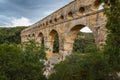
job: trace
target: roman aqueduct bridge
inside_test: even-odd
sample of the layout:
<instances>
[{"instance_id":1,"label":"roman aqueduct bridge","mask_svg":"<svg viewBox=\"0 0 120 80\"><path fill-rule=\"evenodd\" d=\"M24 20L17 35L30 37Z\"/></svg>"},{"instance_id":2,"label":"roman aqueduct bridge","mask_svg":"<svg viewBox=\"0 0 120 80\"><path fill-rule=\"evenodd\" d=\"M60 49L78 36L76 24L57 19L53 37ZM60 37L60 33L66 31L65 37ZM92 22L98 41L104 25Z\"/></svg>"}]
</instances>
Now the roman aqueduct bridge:
<instances>
[{"instance_id":1,"label":"roman aqueduct bridge","mask_svg":"<svg viewBox=\"0 0 120 80\"><path fill-rule=\"evenodd\" d=\"M46 50L46 54L49 55L49 54L53 54L53 48L54 38L57 33L59 37L59 53L63 59L66 55L72 54L71 53L73 49L73 44L78 32L84 27L87 26L90 28L93 33L96 45L99 47L105 43L106 35L106 27L105 29L106 18L103 12L103 8L102 10L98 10L98 9L101 4L100 0L74 0L74 1L63 7L39 21L25 29L21 32L21 41L24 42L28 41L30 39L35 39L40 45L42 41L42 38L44 38L44 44L47 49L48 47L48 50Z\"/></svg>"}]
</instances>

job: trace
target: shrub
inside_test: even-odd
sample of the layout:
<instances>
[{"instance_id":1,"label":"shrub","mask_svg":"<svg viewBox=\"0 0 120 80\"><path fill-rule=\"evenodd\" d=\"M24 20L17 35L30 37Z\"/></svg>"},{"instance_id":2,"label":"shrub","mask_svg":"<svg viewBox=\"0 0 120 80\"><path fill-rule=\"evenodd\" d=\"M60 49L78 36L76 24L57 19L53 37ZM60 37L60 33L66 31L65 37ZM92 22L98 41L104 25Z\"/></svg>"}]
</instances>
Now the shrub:
<instances>
[{"instance_id":1,"label":"shrub","mask_svg":"<svg viewBox=\"0 0 120 80\"><path fill-rule=\"evenodd\" d=\"M58 63L55 67L55 72L50 76L49 80L110 80L110 78L108 74L109 68L107 63L107 59L103 57L103 54L101 53L97 53L95 54L88 54L82 55L78 54L74 54L68 57L67 58L67 59L59 64Z\"/></svg>"},{"instance_id":2,"label":"shrub","mask_svg":"<svg viewBox=\"0 0 120 80\"><path fill-rule=\"evenodd\" d=\"M16 45L11 44L7 45L9 44L4 44L0 45L0 80L46 80L45 76L43 76L43 67L44 67L43 63L39 61L40 59L37 54L31 54L30 52L30 54L23 51Z\"/></svg>"}]
</instances>

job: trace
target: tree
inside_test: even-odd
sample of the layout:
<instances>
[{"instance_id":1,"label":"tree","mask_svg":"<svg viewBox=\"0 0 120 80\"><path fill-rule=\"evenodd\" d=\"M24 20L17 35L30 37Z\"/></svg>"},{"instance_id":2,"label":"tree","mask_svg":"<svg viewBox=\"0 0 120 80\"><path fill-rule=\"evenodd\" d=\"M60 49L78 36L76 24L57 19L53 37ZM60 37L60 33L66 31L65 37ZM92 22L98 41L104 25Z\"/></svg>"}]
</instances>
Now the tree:
<instances>
[{"instance_id":1,"label":"tree","mask_svg":"<svg viewBox=\"0 0 120 80\"><path fill-rule=\"evenodd\" d=\"M21 37L20 36L21 30L22 30L26 27L16 27L12 28L0 28L0 44L5 43L13 43L20 44L21 42Z\"/></svg>"},{"instance_id":2,"label":"tree","mask_svg":"<svg viewBox=\"0 0 120 80\"><path fill-rule=\"evenodd\" d=\"M106 27L108 31L108 37L107 35L106 45L104 51L105 54L108 59L109 67L111 67L111 73L114 78L120 70L120 0L103 0L103 1L105 4L105 13L107 17L107 22Z\"/></svg>"},{"instance_id":3,"label":"tree","mask_svg":"<svg viewBox=\"0 0 120 80\"><path fill-rule=\"evenodd\" d=\"M88 55L74 54L72 55L67 57L67 59L59 64L58 63L55 67L55 70L53 74L50 76L49 80L111 80L111 76L110 78L108 74L109 73L109 69L108 64L106 60L107 59L103 57L105 56L101 53L98 53L94 54L86 54Z\"/></svg>"},{"instance_id":4,"label":"tree","mask_svg":"<svg viewBox=\"0 0 120 80\"><path fill-rule=\"evenodd\" d=\"M3 44L1 45L0 46L0 80L46 80L45 76L43 74L43 69L44 67L43 62L40 61L40 54L36 53L32 53L32 50L31 53L25 53L28 52L24 50L24 51L19 48L18 45L8 44ZM29 51L31 50L27 48Z\"/></svg>"}]
</instances>

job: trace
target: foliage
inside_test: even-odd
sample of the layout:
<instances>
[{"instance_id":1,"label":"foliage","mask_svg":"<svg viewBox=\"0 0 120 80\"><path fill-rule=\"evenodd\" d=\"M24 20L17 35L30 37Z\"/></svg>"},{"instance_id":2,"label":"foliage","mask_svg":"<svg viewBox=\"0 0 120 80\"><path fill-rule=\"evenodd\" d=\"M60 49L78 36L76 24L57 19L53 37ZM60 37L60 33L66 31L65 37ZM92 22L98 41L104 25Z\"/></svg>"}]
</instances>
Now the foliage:
<instances>
[{"instance_id":1,"label":"foliage","mask_svg":"<svg viewBox=\"0 0 120 80\"><path fill-rule=\"evenodd\" d=\"M3 44L1 45L0 46L0 80L46 80L46 79L43 75L43 69L44 67L43 62L40 62L40 58L37 56L40 55L36 53L34 54L26 53L26 51L21 50L18 46L18 45L11 44L7 45L9 44Z\"/></svg>"},{"instance_id":2,"label":"foliage","mask_svg":"<svg viewBox=\"0 0 120 80\"><path fill-rule=\"evenodd\" d=\"M117 72L120 72L120 0L103 0L103 1L105 4L105 13L107 17L107 22L106 27L109 33L107 37L106 44L104 52L106 57L108 57L109 68L110 66L112 70L111 69L111 73L113 76L116 75Z\"/></svg>"},{"instance_id":3,"label":"foliage","mask_svg":"<svg viewBox=\"0 0 120 80\"><path fill-rule=\"evenodd\" d=\"M33 54L38 56L39 59L46 59L45 50L44 45L38 45L38 43L34 40L30 40L27 42L23 43L23 46L22 46L24 49L24 53L31 55L33 55Z\"/></svg>"},{"instance_id":4,"label":"foliage","mask_svg":"<svg viewBox=\"0 0 120 80\"><path fill-rule=\"evenodd\" d=\"M55 36L55 40L53 44L53 51L54 53L59 52L59 37L57 33Z\"/></svg>"},{"instance_id":5,"label":"foliage","mask_svg":"<svg viewBox=\"0 0 120 80\"><path fill-rule=\"evenodd\" d=\"M26 27L15 27L13 28L0 28L0 44L5 43L15 43L19 44L21 41L20 34L21 30L22 30Z\"/></svg>"},{"instance_id":6,"label":"foliage","mask_svg":"<svg viewBox=\"0 0 120 80\"><path fill-rule=\"evenodd\" d=\"M93 36L92 33L85 33L79 32L77 36L78 36L75 40L73 48L73 52L86 53L87 53L90 52L88 53L92 52L96 52L97 51L95 41Z\"/></svg>"},{"instance_id":7,"label":"foliage","mask_svg":"<svg viewBox=\"0 0 120 80\"><path fill-rule=\"evenodd\" d=\"M108 74L109 68L105 58L104 57L102 53L95 53L93 54L86 54L88 55L84 54L85 55L81 54L74 54L68 57L66 60L55 66L55 72L50 76L49 80L111 80Z\"/></svg>"}]
</instances>

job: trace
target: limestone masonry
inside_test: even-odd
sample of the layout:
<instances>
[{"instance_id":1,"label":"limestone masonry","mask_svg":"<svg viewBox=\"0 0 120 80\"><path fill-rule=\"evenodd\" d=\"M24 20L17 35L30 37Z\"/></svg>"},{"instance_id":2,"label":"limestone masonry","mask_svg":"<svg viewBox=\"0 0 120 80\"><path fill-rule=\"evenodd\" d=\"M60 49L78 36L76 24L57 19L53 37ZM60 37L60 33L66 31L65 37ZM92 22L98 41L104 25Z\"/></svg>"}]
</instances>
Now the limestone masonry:
<instances>
[{"instance_id":1,"label":"limestone masonry","mask_svg":"<svg viewBox=\"0 0 120 80\"><path fill-rule=\"evenodd\" d=\"M47 49L48 47L48 50L46 50L46 54L48 55L52 55L53 53L53 44L55 35L58 33L59 37L59 54L62 59L64 59L66 55L72 54L71 53L73 49L73 44L78 32L80 31L80 29L86 26L88 26L91 30L93 33L95 40L97 46L100 47L105 43L106 35L107 35L106 32L105 23L106 25L106 17L103 12L103 10L98 10L99 6L101 5L100 0L74 0L74 1L63 7L58 10L50 15L49 15L43 19L39 21L25 29L21 32L21 41L24 42L28 41L30 39L35 39L40 45L42 41L42 38L44 38L44 44Z\"/></svg>"}]
</instances>

